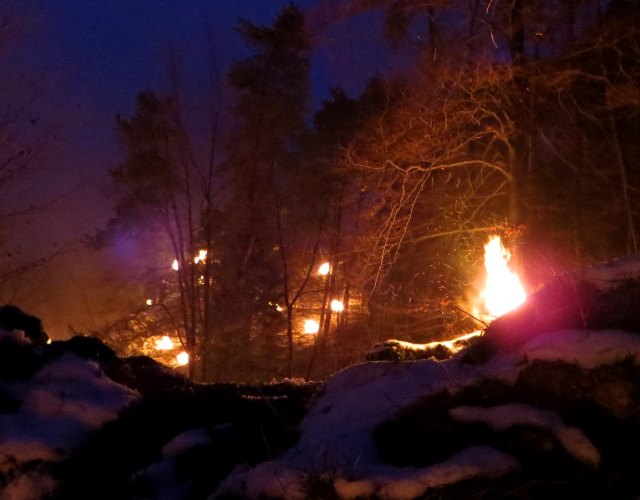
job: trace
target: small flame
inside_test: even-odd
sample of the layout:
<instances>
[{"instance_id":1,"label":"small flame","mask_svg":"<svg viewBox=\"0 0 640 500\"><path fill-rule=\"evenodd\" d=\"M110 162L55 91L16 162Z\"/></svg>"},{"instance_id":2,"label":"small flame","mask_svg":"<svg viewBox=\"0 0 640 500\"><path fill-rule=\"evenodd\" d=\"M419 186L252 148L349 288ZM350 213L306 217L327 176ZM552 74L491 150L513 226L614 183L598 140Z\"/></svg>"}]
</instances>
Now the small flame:
<instances>
[{"instance_id":1,"label":"small flame","mask_svg":"<svg viewBox=\"0 0 640 500\"><path fill-rule=\"evenodd\" d=\"M307 334L317 334L319 330L319 324L316 320L309 319L304 321L304 333Z\"/></svg>"},{"instance_id":2,"label":"small flame","mask_svg":"<svg viewBox=\"0 0 640 500\"><path fill-rule=\"evenodd\" d=\"M194 259L194 263L197 264L200 262L205 262L207 257L207 250L206 250L202 249L204 250L199 250L198 256L197 254Z\"/></svg>"},{"instance_id":3,"label":"small flame","mask_svg":"<svg viewBox=\"0 0 640 500\"><path fill-rule=\"evenodd\" d=\"M337 312L337 313L345 311L344 310L344 305L342 301L335 299L331 301L330 307L333 312Z\"/></svg>"},{"instance_id":4,"label":"small flame","mask_svg":"<svg viewBox=\"0 0 640 500\"><path fill-rule=\"evenodd\" d=\"M318 274L322 276L324 276L328 275L331 269L330 263L329 262L325 262L319 266L318 270Z\"/></svg>"},{"instance_id":5,"label":"small flame","mask_svg":"<svg viewBox=\"0 0 640 500\"><path fill-rule=\"evenodd\" d=\"M511 253L503 247L499 236L493 236L485 246L485 267L487 275L485 288L482 294L486 308L491 316L498 317L520 306L526 299L526 294L518 276L508 268Z\"/></svg>"},{"instance_id":6,"label":"small flame","mask_svg":"<svg viewBox=\"0 0 640 500\"><path fill-rule=\"evenodd\" d=\"M163 336L160 340L156 340L155 345L157 350L170 350L174 348L174 344L171 338L167 336Z\"/></svg>"},{"instance_id":7,"label":"small flame","mask_svg":"<svg viewBox=\"0 0 640 500\"><path fill-rule=\"evenodd\" d=\"M184 366L188 364L189 362L189 355L186 351L182 351L176 357L177 362L179 366Z\"/></svg>"},{"instance_id":8,"label":"small flame","mask_svg":"<svg viewBox=\"0 0 640 500\"><path fill-rule=\"evenodd\" d=\"M175 260L173 261L171 267L174 271L178 271L179 269L179 263L177 259L173 259Z\"/></svg>"}]
</instances>

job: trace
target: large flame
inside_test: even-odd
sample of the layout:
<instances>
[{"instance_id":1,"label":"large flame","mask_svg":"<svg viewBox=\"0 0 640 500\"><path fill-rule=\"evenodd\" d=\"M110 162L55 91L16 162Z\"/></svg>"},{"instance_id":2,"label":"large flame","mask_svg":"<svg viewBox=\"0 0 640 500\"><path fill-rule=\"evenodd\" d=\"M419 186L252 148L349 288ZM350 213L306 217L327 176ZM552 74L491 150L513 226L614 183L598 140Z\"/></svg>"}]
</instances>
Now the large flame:
<instances>
[{"instance_id":1,"label":"large flame","mask_svg":"<svg viewBox=\"0 0 640 500\"><path fill-rule=\"evenodd\" d=\"M493 236L485 246L485 254L486 284L482 296L486 309L491 316L498 317L520 306L526 299L526 294L518 276L508 268L508 263L510 256L509 251L503 247L499 236Z\"/></svg>"}]
</instances>

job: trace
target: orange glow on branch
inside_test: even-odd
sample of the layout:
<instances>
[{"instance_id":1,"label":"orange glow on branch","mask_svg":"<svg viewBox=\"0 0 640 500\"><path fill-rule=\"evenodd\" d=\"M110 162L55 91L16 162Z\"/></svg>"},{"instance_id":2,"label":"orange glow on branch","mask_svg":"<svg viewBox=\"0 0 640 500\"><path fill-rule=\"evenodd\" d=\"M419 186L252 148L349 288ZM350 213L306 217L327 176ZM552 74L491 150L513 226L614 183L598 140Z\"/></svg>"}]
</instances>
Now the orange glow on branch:
<instances>
[{"instance_id":1,"label":"orange glow on branch","mask_svg":"<svg viewBox=\"0 0 640 500\"><path fill-rule=\"evenodd\" d=\"M485 254L486 284L482 296L486 309L491 316L498 317L520 306L526 299L526 293L517 274L511 271L508 266L510 255L509 251L503 247L499 236L493 236L485 246Z\"/></svg>"}]
</instances>

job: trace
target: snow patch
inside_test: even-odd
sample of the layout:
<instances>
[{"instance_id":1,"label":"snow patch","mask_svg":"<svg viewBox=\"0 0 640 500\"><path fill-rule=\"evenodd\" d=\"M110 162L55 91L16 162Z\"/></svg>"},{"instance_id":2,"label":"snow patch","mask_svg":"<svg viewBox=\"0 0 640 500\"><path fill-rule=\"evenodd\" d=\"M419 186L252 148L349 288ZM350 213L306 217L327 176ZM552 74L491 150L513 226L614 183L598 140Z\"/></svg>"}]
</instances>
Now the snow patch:
<instances>
[{"instance_id":1,"label":"snow patch","mask_svg":"<svg viewBox=\"0 0 640 500\"><path fill-rule=\"evenodd\" d=\"M640 279L640 254L635 254L615 259L611 261L593 266L577 274L577 277L599 288L609 288L617 282L632 279Z\"/></svg>"},{"instance_id":2,"label":"snow patch","mask_svg":"<svg viewBox=\"0 0 640 500\"><path fill-rule=\"evenodd\" d=\"M95 362L80 358L73 353L66 353L49 363L33 376L29 383L30 390L26 392L23 398L26 406L36 413L39 418L52 417L57 418L66 417L77 422L87 430L94 430L110 420L115 419L120 411L138 397L137 393L117 383L106 377Z\"/></svg>"},{"instance_id":3,"label":"snow patch","mask_svg":"<svg viewBox=\"0 0 640 500\"><path fill-rule=\"evenodd\" d=\"M164 458L176 457L184 453L195 446L207 446L212 442L208 430L204 428L198 428L186 431L178 435L162 447L162 454Z\"/></svg>"},{"instance_id":4,"label":"snow patch","mask_svg":"<svg viewBox=\"0 0 640 500\"><path fill-rule=\"evenodd\" d=\"M496 477L517 469L519 465L517 461L509 455L490 447L470 447L454 455L447 460L438 464L419 469L414 468L396 469L389 468L388 475L371 476L365 479L350 481L343 479L337 479L334 484L337 493L341 499L351 499L376 495L376 497L399 500L416 498L425 494L428 490L441 487L465 480L481 476L486 477Z\"/></svg>"},{"instance_id":5,"label":"snow patch","mask_svg":"<svg viewBox=\"0 0 640 500\"><path fill-rule=\"evenodd\" d=\"M193 484L189 481L180 480L177 476L175 459L169 458L153 464L136 473L131 479L132 482L142 481L146 485L153 489L153 495L147 494L144 498L152 498L155 500L172 500L189 498L189 494Z\"/></svg>"},{"instance_id":6,"label":"snow patch","mask_svg":"<svg viewBox=\"0 0 640 500\"><path fill-rule=\"evenodd\" d=\"M388 498L408 498L424 494L426 489L450 484L475 475L501 474L517 467L515 459L493 449L470 448L442 463L432 465L424 469L397 469L381 462L372 435L374 428L401 409L439 391L446 390L453 394L466 387L491 379L513 384L521 372L535 360L575 363L587 370L631 358L640 364L640 335L619 331L564 330L552 332L535 338L516 351L503 354L482 365L463 364L457 357L442 362L426 361L400 362L371 362L350 367L332 377L326 384L324 393L316 400L301 425L301 436L297 444L269 465L262 464L253 469L238 469L222 483L219 491L252 498L262 495L297 499L308 475L336 477L334 485L343 498L377 495ZM521 424L534 425L548 429L572 456L584 463L597 466L601 460L599 451L580 429L565 425L557 413L523 405L512 404L492 408L458 407L452 411L452 416L460 419L481 420L500 428Z\"/></svg>"},{"instance_id":7,"label":"snow patch","mask_svg":"<svg viewBox=\"0 0 640 500\"><path fill-rule=\"evenodd\" d=\"M413 362L378 362L361 364L347 368L327 381L325 392L315 403L301 424L302 435L297 445L284 455L284 459L312 471L325 469L328 464L353 471L377 461L375 447L371 438L371 433L376 425L390 417L399 409L412 403L424 395L445 388L452 389L463 386L476 379L477 375L455 369L451 363L439 363L431 361Z\"/></svg>"},{"instance_id":8,"label":"snow patch","mask_svg":"<svg viewBox=\"0 0 640 500\"><path fill-rule=\"evenodd\" d=\"M5 485L0 492L0 500L40 500L45 497L46 493L53 491L55 487L55 481L47 474L36 470L25 472ZM0 461L0 466L3 471L7 470Z\"/></svg>"},{"instance_id":9,"label":"snow patch","mask_svg":"<svg viewBox=\"0 0 640 500\"><path fill-rule=\"evenodd\" d=\"M464 422L485 422L494 430L503 431L515 425L529 425L544 428L554 435L566 450L570 454L582 462L594 466L599 465L601 459L599 451L580 429L574 427L566 426L559 415L553 411L540 409L527 405L514 403L490 407L461 406L450 410L449 414L455 419Z\"/></svg>"},{"instance_id":10,"label":"snow patch","mask_svg":"<svg viewBox=\"0 0 640 500\"><path fill-rule=\"evenodd\" d=\"M162 448L162 460L152 464L137 472L130 478L133 483L140 482L154 489L153 499L158 500L171 500L191 497L193 485L191 481L185 479L178 469L177 462L178 458L186 452L197 446L207 446L212 442L208 430L204 428L196 428L181 433L166 443Z\"/></svg>"},{"instance_id":11,"label":"snow patch","mask_svg":"<svg viewBox=\"0 0 640 500\"><path fill-rule=\"evenodd\" d=\"M611 330L560 330L541 336L527 343L520 351L528 360L555 361L563 361L577 364L586 369L590 369L628 359L633 359L636 364L640 364L640 334Z\"/></svg>"},{"instance_id":12,"label":"snow patch","mask_svg":"<svg viewBox=\"0 0 640 500\"><path fill-rule=\"evenodd\" d=\"M24 330L10 330L10 331L0 328L0 342L6 341L17 344L32 344L31 340L26 337Z\"/></svg>"},{"instance_id":13,"label":"snow patch","mask_svg":"<svg viewBox=\"0 0 640 500\"><path fill-rule=\"evenodd\" d=\"M219 485L217 490L211 495L210 499L239 496L248 499L275 498L286 500L304 500L308 498L307 489L309 474L301 470L280 462L275 461L260 463L252 469L242 466L238 467Z\"/></svg>"},{"instance_id":14,"label":"snow patch","mask_svg":"<svg viewBox=\"0 0 640 500\"><path fill-rule=\"evenodd\" d=\"M65 457L70 450L78 446L91 432L110 420L115 419L120 412L139 396L133 391L114 382L105 376L94 362L82 359L71 353L66 353L41 368L29 381L6 383L0 383L0 390L8 396L22 403L16 412L0 413L0 456L4 457L2 471L7 478L15 476L14 480L5 485L1 498L42 498L48 494L53 483L45 470L13 474L26 463L34 461L55 462ZM26 496L17 493L12 497L7 492L23 492ZM37 493L32 496L31 489Z\"/></svg>"}]
</instances>

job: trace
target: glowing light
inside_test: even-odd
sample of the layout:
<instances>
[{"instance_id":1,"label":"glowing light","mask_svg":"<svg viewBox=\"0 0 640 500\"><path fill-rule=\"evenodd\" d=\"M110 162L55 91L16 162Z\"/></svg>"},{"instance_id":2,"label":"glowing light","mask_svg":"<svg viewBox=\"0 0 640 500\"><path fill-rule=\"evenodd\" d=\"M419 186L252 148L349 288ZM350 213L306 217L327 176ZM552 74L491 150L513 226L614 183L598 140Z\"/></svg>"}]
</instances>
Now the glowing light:
<instances>
[{"instance_id":1,"label":"glowing light","mask_svg":"<svg viewBox=\"0 0 640 500\"><path fill-rule=\"evenodd\" d=\"M189 355L186 351L181 351L176 357L177 362L179 366L183 366L188 364L189 362Z\"/></svg>"},{"instance_id":2,"label":"glowing light","mask_svg":"<svg viewBox=\"0 0 640 500\"><path fill-rule=\"evenodd\" d=\"M204 262L206 260L207 256L207 250L199 250L199 251L198 255L194 258L194 263L197 264L200 262Z\"/></svg>"},{"instance_id":3,"label":"glowing light","mask_svg":"<svg viewBox=\"0 0 640 500\"><path fill-rule=\"evenodd\" d=\"M486 309L492 317L498 317L520 306L526 299L526 294L518 276L508 268L510 257L509 251L503 247L499 236L493 236L485 246L485 267L487 275L485 288L482 294Z\"/></svg>"},{"instance_id":4,"label":"glowing light","mask_svg":"<svg viewBox=\"0 0 640 500\"><path fill-rule=\"evenodd\" d=\"M342 301L335 299L333 301L332 299L330 306L332 311L336 312L340 312L344 311L344 305Z\"/></svg>"},{"instance_id":5,"label":"glowing light","mask_svg":"<svg viewBox=\"0 0 640 500\"><path fill-rule=\"evenodd\" d=\"M449 340L440 341L436 341L426 344L422 344L424 350L434 349L441 345L445 347L453 354L458 352L468 345L468 342L473 338L481 336L484 332L481 330L477 330Z\"/></svg>"},{"instance_id":6,"label":"glowing light","mask_svg":"<svg viewBox=\"0 0 640 500\"><path fill-rule=\"evenodd\" d=\"M161 350L170 350L174 348L174 344L170 337L166 336L163 336L163 337L155 342L156 349Z\"/></svg>"},{"instance_id":7,"label":"glowing light","mask_svg":"<svg viewBox=\"0 0 640 500\"><path fill-rule=\"evenodd\" d=\"M174 271L178 271L179 269L179 263L177 259L174 259L173 263L172 263L171 267Z\"/></svg>"},{"instance_id":8,"label":"glowing light","mask_svg":"<svg viewBox=\"0 0 640 500\"><path fill-rule=\"evenodd\" d=\"M153 300L151 299L147 299L146 301L146 305L150 306L153 305Z\"/></svg>"},{"instance_id":9,"label":"glowing light","mask_svg":"<svg viewBox=\"0 0 640 500\"><path fill-rule=\"evenodd\" d=\"M309 319L304 321L304 333L307 334L317 334L319 330L319 324L316 320Z\"/></svg>"},{"instance_id":10,"label":"glowing light","mask_svg":"<svg viewBox=\"0 0 640 500\"><path fill-rule=\"evenodd\" d=\"M329 262L325 262L319 266L318 270L318 274L324 276L328 275L331 269L330 263Z\"/></svg>"}]
</instances>

